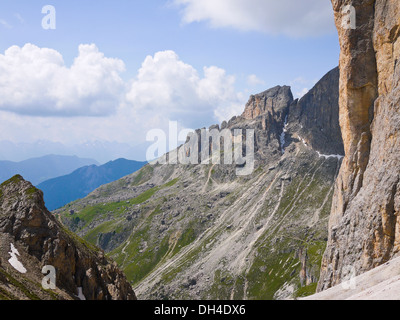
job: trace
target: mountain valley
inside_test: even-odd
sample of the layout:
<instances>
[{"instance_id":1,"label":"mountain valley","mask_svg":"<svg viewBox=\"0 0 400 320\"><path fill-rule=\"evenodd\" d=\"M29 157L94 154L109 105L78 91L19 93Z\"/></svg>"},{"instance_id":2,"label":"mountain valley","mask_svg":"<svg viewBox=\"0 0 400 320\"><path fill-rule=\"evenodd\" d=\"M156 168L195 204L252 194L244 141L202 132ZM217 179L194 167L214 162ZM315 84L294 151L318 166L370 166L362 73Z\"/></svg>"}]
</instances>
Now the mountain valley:
<instances>
[{"instance_id":1,"label":"mountain valley","mask_svg":"<svg viewBox=\"0 0 400 320\"><path fill-rule=\"evenodd\" d=\"M235 165L173 165L149 164L136 173L99 188L84 199L76 201L55 212L67 227L92 244L104 249L123 269L140 299L283 299L314 293L318 282L321 259L327 240L327 228L334 182L341 166L342 150L338 114L338 83L339 75L337 67L329 73L300 101L294 100L289 87L276 87L251 97L242 115L213 128L233 130L237 128L255 130L255 169L251 176L239 177L235 174ZM327 141L334 141L331 148Z\"/></svg>"}]
</instances>

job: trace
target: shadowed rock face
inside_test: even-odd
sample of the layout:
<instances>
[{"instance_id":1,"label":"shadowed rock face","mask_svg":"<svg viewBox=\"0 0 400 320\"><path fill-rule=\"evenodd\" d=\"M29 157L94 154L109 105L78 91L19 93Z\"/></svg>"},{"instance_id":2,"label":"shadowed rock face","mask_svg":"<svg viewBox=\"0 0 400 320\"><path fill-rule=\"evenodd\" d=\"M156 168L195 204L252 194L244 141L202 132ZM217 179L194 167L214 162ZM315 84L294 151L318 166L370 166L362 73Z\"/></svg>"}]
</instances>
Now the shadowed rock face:
<instances>
[{"instance_id":1,"label":"shadowed rock face","mask_svg":"<svg viewBox=\"0 0 400 320\"><path fill-rule=\"evenodd\" d=\"M327 74L303 97L296 103L291 104L289 122L298 122L301 127L299 130L304 140L316 150L323 154L329 154L344 155L343 142L338 118L339 110L339 68L335 68Z\"/></svg>"},{"instance_id":2,"label":"shadowed rock face","mask_svg":"<svg viewBox=\"0 0 400 320\"><path fill-rule=\"evenodd\" d=\"M35 297L39 299L76 299L80 289L87 300L132 300L136 298L131 286L116 265L104 257L104 253L96 248L87 244L76 236L65 230L49 211L45 208L42 192L34 187L20 176L16 176L0 185L0 270L4 277L0 279L0 292L3 297L17 299L23 299ZM42 269L46 264L56 268L56 289L54 294L50 294L41 289ZM17 258L27 272L21 273L8 262L10 249L13 245L18 251ZM21 285L17 287L12 279L16 280Z\"/></svg>"},{"instance_id":3,"label":"shadowed rock face","mask_svg":"<svg viewBox=\"0 0 400 320\"><path fill-rule=\"evenodd\" d=\"M396 0L334 0L333 4L341 47L340 66L340 120L346 155L336 185L330 221L328 246L323 261L319 290L323 290L339 283L352 271L360 274L380 265L398 255L400 250L400 139L399 135L400 123L400 89L399 85L400 73L400 2ZM357 29L343 28L344 10L345 5L353 5L357 14Z\"/></svg>"},{"instance_id":4,"label":"shadowed rock face","mask_svg":"<svg viewBox=\"0 0 400 320\"><path fill-rule=\"evenodd\" d=\"M277 86L256 95L252 95L246 105L245 110L241 118L247 120L258 120L262 119L262 129L270 135L274 135L279 140L283 126L288 125L311 147L322 154L329 155L344 155L344 151L342 135L339 123L339 68L337 67L330 71L305 95L299 100L294 100L290 87L286 86ZM269 144L272 139L268 139Z\"/></svg>"}]
</instances>

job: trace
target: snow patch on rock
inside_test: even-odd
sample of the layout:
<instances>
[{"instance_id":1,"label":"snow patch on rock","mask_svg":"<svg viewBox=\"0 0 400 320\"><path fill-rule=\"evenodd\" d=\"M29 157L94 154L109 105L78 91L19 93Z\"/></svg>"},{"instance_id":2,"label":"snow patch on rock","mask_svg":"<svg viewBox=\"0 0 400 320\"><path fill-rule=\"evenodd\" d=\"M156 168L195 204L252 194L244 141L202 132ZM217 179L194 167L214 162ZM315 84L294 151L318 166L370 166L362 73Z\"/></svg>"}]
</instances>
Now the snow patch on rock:
<instances>
[{"instance_id":1,"label":"snow patch on rock","mask_svg":"<svg viewBox=\"0 0 400 320\"><path fill-rule=\"evenodd\" d=\"M8 261L14 269L15 269L21 273L25 274L27 271L23 265L18 259L18 255L19 257L20 255L18 251L12 243L11 244L11 252L8 253L12 256L11 257Z\"/></svg>"}]
</instances>

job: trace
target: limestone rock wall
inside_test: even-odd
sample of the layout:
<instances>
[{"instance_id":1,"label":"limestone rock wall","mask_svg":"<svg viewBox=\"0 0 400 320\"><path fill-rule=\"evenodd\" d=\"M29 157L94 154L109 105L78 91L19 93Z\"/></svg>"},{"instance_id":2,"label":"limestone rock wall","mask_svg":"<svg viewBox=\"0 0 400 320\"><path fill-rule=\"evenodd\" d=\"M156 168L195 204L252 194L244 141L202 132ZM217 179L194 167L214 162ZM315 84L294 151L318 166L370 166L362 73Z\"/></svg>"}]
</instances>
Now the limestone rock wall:
<instances>
[{"instance_id":1,"label":"limestone rock wall","mask_svg":"<svg viewBox=\"0 0 400 320\"><path fill-rule=\"evenodd\" d=\"M343 142L338 118L339 108L338 102L339 100L339 68L335 68L329 72L305 95L299 100L291 104L289 115L289 123L299 123L298 130L304 140L314 149L323 154L327 154L344 155Z\"/></svg>"},{"instance_id":2,"label":"limestone rock wall","mask_svg":"<svg viewBox=\"0 0 400 320\"><path fill-rule=\"evenodd\" d=\"M361 274L388 261L398 255L400 250L400 138L399 134L400 122L400 62L400 2L396 0L332 0L341 47L340 64L340 121L346 155L336 185L329 226L329 235L328 246L323 259L321 276L318 290L324 290L339 283L351 274ZM348 5L354 6L356 14L356 29L347 28L343 23L346 19Z\"/></svg>"},{"instance_id":3,"label":"limestone rock wall","mask_svg":"<svg viewBox=\"0 0 400 320\"><path fill-rule=\"evenodd\" d=\"M272 114L274 117L277 113L282 119L283 122L287 113L287 109L293 100L293 96L291 92L290 87L286 86L277 86L266 91L256 95L252 95L246 105L245 110L242 116L244 118L247 120L251 120L256 118L261 115L266 114Z\"/></svg>"}]
</instances>

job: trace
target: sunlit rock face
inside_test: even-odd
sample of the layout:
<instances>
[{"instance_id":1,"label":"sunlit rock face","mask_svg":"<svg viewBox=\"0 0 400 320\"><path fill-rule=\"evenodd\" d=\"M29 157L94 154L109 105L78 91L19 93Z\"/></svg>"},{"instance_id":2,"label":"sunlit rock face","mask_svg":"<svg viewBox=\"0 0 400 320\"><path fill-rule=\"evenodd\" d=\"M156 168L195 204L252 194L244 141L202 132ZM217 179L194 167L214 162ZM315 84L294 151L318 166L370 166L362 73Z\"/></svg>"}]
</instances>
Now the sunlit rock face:
<instances>
[{"instance_id":1,"label":"sunlit rock face","mask_svg":"<svg viewBox=\"0 0 400 320\"><path fill-rule=\"evenodd\" d=\"M323 290L339 283L351 273L361 274L388 261L400 253L400 187L399 183L400 163L400 139L399 135L400 121L400 65L399 61L400 51L400 2L396 0L332 0L341 45L340 66L340 121L346 155L336 185L329 227L329 237L328 246L323 260L321 277L318 290ZM348 4L354 7L356 14L356 29L346 27L343 23L350 11Z\"/></svg>"}]
</instances>

